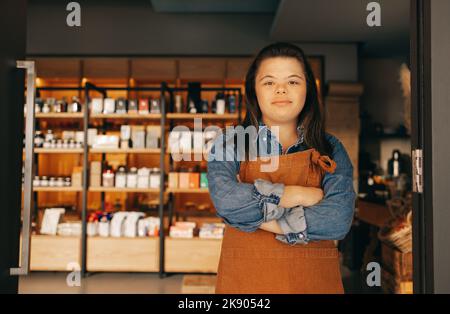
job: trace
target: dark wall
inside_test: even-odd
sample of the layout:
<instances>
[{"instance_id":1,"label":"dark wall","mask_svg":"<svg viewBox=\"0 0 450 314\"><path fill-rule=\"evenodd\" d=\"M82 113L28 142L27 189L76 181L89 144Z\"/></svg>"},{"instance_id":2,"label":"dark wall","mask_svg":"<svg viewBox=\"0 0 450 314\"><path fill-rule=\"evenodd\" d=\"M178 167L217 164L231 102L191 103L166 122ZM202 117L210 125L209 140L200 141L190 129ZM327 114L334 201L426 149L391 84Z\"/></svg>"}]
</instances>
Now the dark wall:
<instances>
[{"instance_id":1,"label":"dark wall","mask_svg":"<svg viewBox=\"0 0 450 314\"><path fill-rule=\"evenodd\" d=\"M271 42L269 36L274 14L160 14L153 11L150 0L119 1L115 0L106 1L80 0L81 10L81 27L69 27L66 23L67 12L65 7L69 1L31 0L28 11L28 19L27 54L31 56L44 55L143 55L186 56L192 55L211 56L252 56L265 45ZM357 44L324 44L298 43L310 55L320 55L325 57L325 80L357 81Z\"/></svg>"}]
</instances>

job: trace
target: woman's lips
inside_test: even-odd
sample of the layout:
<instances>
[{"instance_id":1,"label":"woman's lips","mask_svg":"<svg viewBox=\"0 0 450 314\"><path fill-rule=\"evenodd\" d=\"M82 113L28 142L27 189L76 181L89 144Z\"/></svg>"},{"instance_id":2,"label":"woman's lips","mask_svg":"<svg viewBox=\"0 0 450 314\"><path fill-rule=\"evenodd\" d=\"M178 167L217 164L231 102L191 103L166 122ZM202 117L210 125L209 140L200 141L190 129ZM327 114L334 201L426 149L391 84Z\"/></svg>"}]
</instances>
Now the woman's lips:
<instances>
[{"instance_id":1,"label":"woman's lips","mask_svg":"<svg viewBox=\"0 0 450 314\"><path fill-rule=\"evenodd\" d=\"M272 101L272 104L277 105L287 105L293 103L289 100L275 100L277 101Z\"/></svg>"}]
</instances>

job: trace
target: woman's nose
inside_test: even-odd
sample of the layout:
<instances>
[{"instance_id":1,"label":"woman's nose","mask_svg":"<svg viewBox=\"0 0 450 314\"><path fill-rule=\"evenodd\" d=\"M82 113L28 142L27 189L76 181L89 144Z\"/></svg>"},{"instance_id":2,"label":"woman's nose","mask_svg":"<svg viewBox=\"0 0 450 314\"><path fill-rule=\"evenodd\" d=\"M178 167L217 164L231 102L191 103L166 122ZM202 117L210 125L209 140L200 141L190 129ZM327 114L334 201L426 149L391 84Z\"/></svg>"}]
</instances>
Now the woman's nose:
<instances>
[{"instance_id":1,"label":"woman's nose","mask_svg":"<svg viewBox=\"0 0 450 314\"><path fill-rule=\"evenodd\" d=\"M286 94L286 89L283 85L279 85L276 90L276 94Z\"/></svg>"}]
</instances>

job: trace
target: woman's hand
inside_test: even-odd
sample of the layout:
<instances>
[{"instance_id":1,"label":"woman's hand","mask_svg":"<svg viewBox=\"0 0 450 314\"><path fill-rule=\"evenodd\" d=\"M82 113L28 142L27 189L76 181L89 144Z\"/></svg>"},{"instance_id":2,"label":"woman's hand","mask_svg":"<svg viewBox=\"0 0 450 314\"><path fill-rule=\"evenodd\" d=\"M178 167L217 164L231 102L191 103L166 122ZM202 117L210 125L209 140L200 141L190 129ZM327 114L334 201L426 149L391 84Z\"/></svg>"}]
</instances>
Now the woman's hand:
<instances>
[{"instance_id":1,"label":"woman's hand","mask_svg":"<svg viewBox=\"0 0 450 314\"><path fill-rule=\"evenodd\" d=\"M293 185L285 186L284 193L280 199L279 206L287 208L295 207L300 205L303 206L311 206L316 204L320 202L323 198L323 193L322 189L313 187L308 187Z\"/></svg>"},{"instance_id":2,"label":"woman's hand","mask_svg":"<svg viewBox=\"0 0 450 314\"><path fill-rule=\"evenodd\" d=\"M259 228L263 230L277 234L283 234L283 232L278 223L276 220L271 220L273 221L266 222L261 224Z\"/></svg>"}]
</instances>

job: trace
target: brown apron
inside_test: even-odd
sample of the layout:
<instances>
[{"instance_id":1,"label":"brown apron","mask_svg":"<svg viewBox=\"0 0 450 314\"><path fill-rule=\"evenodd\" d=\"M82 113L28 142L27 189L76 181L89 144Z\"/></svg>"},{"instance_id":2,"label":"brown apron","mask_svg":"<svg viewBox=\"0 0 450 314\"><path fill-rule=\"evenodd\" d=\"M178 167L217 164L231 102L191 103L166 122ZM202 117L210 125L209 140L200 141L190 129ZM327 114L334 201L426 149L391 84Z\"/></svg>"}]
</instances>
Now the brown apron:
<instances>
[{"instance_id":1,"label":"brown apron","mask_svg":"<svg viewBox=\"0 0 450 314\"><path fill-rule=\"evenodd\" d=\"M275 238L275 234L261 229L250 233L241 231L235 228L226 226L222 245L217 277L216 293L225 294L260 294L285 293L289 294L312 293L344 293L340 270L339 253L334 242L330 240L314 241L307 244L290 245L281 242ZM301 152L280 155L278 169L273 172L261 172L260 167L264 162L260 160L241 162L239 175L242 182L253 183L258 178L268 180L274 183L283 183L287 185L297 185L313 187L321 187L322 178L325 172L333 172L337 164L327 156L322 156L314 149L309 149Z\"/></svg>"}]
</instances>

